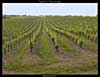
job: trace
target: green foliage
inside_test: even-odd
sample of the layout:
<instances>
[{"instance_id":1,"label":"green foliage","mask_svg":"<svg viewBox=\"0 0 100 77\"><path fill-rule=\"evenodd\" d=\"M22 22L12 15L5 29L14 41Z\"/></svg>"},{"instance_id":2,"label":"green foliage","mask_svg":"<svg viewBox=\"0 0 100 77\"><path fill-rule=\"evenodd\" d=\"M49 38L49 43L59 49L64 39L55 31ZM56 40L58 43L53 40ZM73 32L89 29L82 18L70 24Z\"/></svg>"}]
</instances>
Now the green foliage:
<instances>
[{"instance_id":1,"label":"green foliage","mask_svg":"<svg viewBox=\"0 0 100 77\"><path fill-rule=\"evenodd\" d=\"M31 72L34 74L72 74L84 72L88 72L88 71L93 69L94 71L97 70L97 63L95 59L93 62L92 62L85 64L79 64L79 66L74 66L67 64L64 66L59 64L56 66L56 62L57 64L59 58L56 56L58 56L54 51L53 46L58 46L62 48L65 52L63 53L74 51L71 53L77 52L74 46L74 45L69 44L68 40L69 40L74 44L81 47L82 45L82 48L87 49L91 51L98 51L98 47L97 43L98 39L98 22L97 24L98 18L96 17L91 17L73 16L40 16L24 17L26 16L19 17L15 16L17 17L5 18L4 16L3 20L3 24L2 31L3 35L2 37L3 41L2 46L2 50L3 52L7 52L10 47L15 45L19 46L14 50L15 52L13 55L12 53L13 57L14 58L10 59L14 61L10 64L6 64L5 62L4 69L11 70L16 70L22 72ZM36 51L40 53L37 55L40 59L38 64L31 64L30 62L30 65L23 63L26 61L23 61L23 56L27 54L29 56L27 56L28 58L31 56L33 62L33 55L36 55L34 54L29 52L30 42L30 38L33 46L34 48L35 46L36 41L39 41L38 48L39 51ZM50 41L51 39L54 39L54 44L55 45L51 46ZM69 39L67 40L61 36L62 35ZM77 60L81 59L83 62L83 59L79 57L76 60ZM39 38L41 39L37 40L38 36L40 36ZM8 54L6 58L10 58ZM10 49L10 53L12 51L14 51ZM61 64L63 63L62 59L60 62L62 62ZM24 59L28 61L29 59ZM75 57L74 56L74 60L75 62ZM92 42L96 41L95 42L95 43ZM91 61L90 59L88 60ZM49 34L49 38L48 36ZM66 62L67 63L67 59ZM87 61L86 59L85 61ZM49 39L50 37L50 40ZM88 58L87 56L85 55ZM16 63L13 63L14 62Z\"/></svg>"}]
</instances>

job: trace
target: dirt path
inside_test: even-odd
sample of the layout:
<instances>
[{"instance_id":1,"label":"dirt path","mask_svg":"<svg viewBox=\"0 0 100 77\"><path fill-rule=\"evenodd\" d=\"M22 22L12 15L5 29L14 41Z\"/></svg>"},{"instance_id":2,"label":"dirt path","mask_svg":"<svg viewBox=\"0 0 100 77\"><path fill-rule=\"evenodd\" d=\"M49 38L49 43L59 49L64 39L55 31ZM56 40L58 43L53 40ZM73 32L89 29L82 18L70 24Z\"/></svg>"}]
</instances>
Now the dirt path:
<instances>
[{"instance_id":1,"label":"dirt path","mask_svg":"<svg viewBox=\"0 0 100 77\"><path fill-rule=\"evenodd\" d=\"M40 55L39 50L40 39L42 34L41 30L39 34L39 35L36 40L35 44L34 44L33 48L32 52L33 51L32 53L35 55L39 56Z\"/></svg>"},{"instance_id":2,"label":"dirt path","mask_svg":"<svg viewBox=\"0 0 100 77\"><path fill-rule=\"evenodd\" d=\"M15 62L13 60L14 54L15 56L18 50L25 42L28 38L26 38L22 40L17 46L17 48L13 49L10 51L5 54L7 55L3 54L2 59L3 57L3 64L7 64L11 63L11 64Z\"/></svg>"},{"instance_id":3,"label":"dirt path","mask_svg":"<svg viewBox=\"0 0 100 77\"><path fill-rule=\"evenodd\" d=\"M3 54L3 57L9 57L14 55L18 52L16 52L24 43L28 38L29 37L27 37L23 39L18 43L17 43L15 48L13 48L8 52L5 54Z\"/></svg>"},{"instance_id":4,"label":"dirt path","mask_svg":"<svg viewBox=\"0 0 100 77\"><path fill-rule=\"evenodd\" d=\"M67 38L66 36L60 34L60 36L64 38L64 39L68 41L68 43L72 45L72 47L73 45L75 49L81 53L79 54L83 54L89 56L97 56L97 53L86 49L81 48L77 45L75 45L75 43Z\"/></svg>"},{"instance_id":5,"label":"dirt path","mask_svg":"<svg viewBox=\"0 0 100 77\"><path fill-rule=\"evenodd\" d=\"M26 52L26 54L25 52L22 58L22 62L25 64L30 65L28 66L33 65L34 65L38 64L39 60L41 60L40 56L39 58L40 54L39 51L39 47L41 35L41 30L40 33L36 40L35 44L33 45L32 54L30 51L30 47ZM33 37L34 37L34 36L33 35Z\"/></svg>"},{"instance_id":6,"label":"dirt path","mask_svg":"<svg viewBox=\"0 0 100 77\"><path fill-rule=\"evenodd\" d=\"M51 36L50 38L47 33L47 36L47 37L50 45L54 53L56 58L59 63L64 62L66 62L69 58L70 60L70 54L67 53L65 57L64 55L66 54L64 52L63 54L59 52L56 52L56 49L52 40L51 41ZM59 51L64 51L62 47L59 47Z\"/></svg>"},{"instance_id":7,"label":"dirt path","mask_svg":"<svg viewBox=\"0 0 100 77\"><path fill-rule=\"evenodd\" d=\"M28 46L28 50L27 48L24 52L25 53L21 55L20 59L18 59L18 63L15 59L14 61L14 54L11 56L7 56L4 58L3 59L3 66L5 66L11 64L11 65L14 64L19 63L20 64L24 64L28 66L39 64L38 63L40 59L38 55L37 57L37 55L30 52L30 48ZM21 72L17 73L19 72L9 70L8 72L7 70L3 69L3 73L6 74L18 74L16 73L21 74L23 74ZM39 41L38 39L37 42ZM17 52L16 51L16 53L17 53ZM9 57L9 58L8 59L8 57Z\"/></svg>"},{"instance_id":8,"label":"dirt path","mask_svg":"<svg viewBox=\"0 0 100 77\"><path fill-rule=\"evenodd\" d=\"M73 41L69 40L66 36L59 34L59 36L60 36L65 40L67 41L67 44L69 44L74 47L76 51L74 52L76 53L70 52L68 52L64 51L62 47L59 47L59 52L60 50L63 51L63 55L60 54L62 53L57 53L53 43L49 36L47 35L49 41L49 45L50 43L52 50L53 48L53 52L55 53L55 55L59 62L57 63L55 63L48 66L64 66L68 65L71 66L69 65L75 66L82 65L80 64L85 64L93 61L92 60L93 58L96 62L97 58L97 53L90 51L89 51L85 49L80 48L79 46L75 45Z\"/></svg>"}]
</instances>

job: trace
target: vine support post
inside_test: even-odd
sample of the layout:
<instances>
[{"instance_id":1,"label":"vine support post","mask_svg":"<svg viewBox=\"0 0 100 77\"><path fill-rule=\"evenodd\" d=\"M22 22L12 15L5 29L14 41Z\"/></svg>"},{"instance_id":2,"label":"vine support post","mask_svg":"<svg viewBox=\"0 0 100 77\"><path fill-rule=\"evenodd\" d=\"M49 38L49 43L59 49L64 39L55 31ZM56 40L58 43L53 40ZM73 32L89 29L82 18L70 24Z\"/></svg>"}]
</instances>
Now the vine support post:
<instances>
[{"instance_id":1,"label":"vine support post","mask_svg":"<svg viewBox=\"0 0 100 77\"><path fill-rule=\"evenodd\" d=\"M58 33L57 31L57 36L56 47L56 52L59 52L58 40Z\"/></svg>"},{"instance_id":2,"label":"vine support post","mask_svg":"<svg viewBox=\"0 0 100 77\"><path fill-rule=\"evenodd\" d=\"M30 51L32 54L32 45L31 38L31 34L30 36Z\"/></svg>"}]
</instances>

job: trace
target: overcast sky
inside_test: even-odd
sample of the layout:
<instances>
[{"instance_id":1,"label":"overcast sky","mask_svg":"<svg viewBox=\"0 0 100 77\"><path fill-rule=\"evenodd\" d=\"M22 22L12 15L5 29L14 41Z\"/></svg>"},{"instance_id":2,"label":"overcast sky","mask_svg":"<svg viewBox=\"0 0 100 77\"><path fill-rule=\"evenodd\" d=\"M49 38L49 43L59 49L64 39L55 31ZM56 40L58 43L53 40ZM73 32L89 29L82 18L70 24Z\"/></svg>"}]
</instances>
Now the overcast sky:
<instances>
[{"instance_id":1,"label":"overcast sky","mask_svg":"<svg viewBox=\"0 0 100 77\"><path fill-rule=\"evenodd\" d=\"M2 11L3 13L1 14L5 15L3 14L9 15L13 15L11 14L16 15L26 15L24 14L29 15L79 15L88 16L86 15L90 16L94 16L97 15L98 9L98 4L96 3L3 3Z\"/></svg>"}]
</instances>

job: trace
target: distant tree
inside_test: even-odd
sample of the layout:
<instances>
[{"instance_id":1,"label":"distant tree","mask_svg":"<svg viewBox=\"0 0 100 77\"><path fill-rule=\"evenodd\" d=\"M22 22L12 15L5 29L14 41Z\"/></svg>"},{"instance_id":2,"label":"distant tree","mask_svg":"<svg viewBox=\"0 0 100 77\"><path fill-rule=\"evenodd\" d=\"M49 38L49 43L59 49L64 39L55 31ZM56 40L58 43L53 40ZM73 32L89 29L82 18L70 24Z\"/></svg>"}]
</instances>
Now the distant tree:
<instances>
[{"instance_id":1,"label":"distant tree","mask_svg":"<svg viewBox=\"0 0 100 77\"><path fill-rule=\"evenodd\" d=\"M26 14L25 14L22 16L26 16Z\"/></svg>"}]
</instances>

